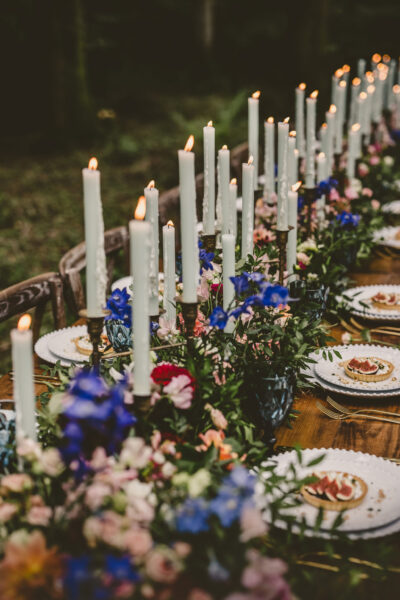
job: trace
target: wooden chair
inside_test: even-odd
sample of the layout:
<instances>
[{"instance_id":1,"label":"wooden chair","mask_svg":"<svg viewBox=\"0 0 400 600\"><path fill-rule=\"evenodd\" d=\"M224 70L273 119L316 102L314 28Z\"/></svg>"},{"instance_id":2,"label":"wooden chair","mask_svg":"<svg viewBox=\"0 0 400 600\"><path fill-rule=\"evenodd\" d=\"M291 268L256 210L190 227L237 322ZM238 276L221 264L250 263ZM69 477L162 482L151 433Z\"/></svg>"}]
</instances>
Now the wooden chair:
<instances>
[{"instance_id":1,"label":"wooden chair","mask_svg":"<svg viewBox=\"0 0 400 600\"><path fill-rule=\"evenodd\" d=\"M65 253L59 263L59 271L64 284L64 291L67 304L70 309L77 315L81 309L86 307L85 296L81 278L81 272L86 266L86 247L85 242L82 242ZM118 251L123 249L128 265L129 249L129 235L127 226L121 226L106 231L104 235L104 245L107 258L108 290L111 283L112 278Z\"/></svg>"},{"instance_id":2,"label":"wooden chair","mask_svg":"<svg viewBox=\"0 0 400 600\"><path fill-rule=\"evenodd\" d=\"M51 305L55 329L64 328L66 325L63 290L63 283L61 278L58 273L49 272L37 276L11 286L0 292L0 322L5 321L14 316L28 311L33 308L35 309L33 321L33 340L35 343L38 338L43 317L48 301L51 301Z\"/></svg>"},{"instance_id":3,"label":"wooden chair","mask_svg":"<svg viewBox=\"0 0 400 600\"><path fill-rule=\"evenodd\" d=\"M248 143L244 142L234 148L231 152L231 164L232 176L237 178L238 182L242 181L241 180L242 174L242 163L246 163L249 157L248 154Z\"/></svg>"}]
</instances>

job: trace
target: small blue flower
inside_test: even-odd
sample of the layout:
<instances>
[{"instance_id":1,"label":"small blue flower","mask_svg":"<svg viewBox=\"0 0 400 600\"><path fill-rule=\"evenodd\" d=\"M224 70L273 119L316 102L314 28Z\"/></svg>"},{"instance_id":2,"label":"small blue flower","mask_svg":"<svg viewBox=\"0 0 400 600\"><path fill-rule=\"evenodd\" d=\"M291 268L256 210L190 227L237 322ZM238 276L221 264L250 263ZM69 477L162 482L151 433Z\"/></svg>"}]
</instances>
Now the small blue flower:
<instances>
[{"instance_id":1,"label":"small blue flower","mask_svg":"<svg viewBox=\"0 0 400 600\"><path fill-rule=\"evenodd\" d=\"M160 327L159 323L155 321L150 320L150 334L151 336L155 335L155 334Z\"/></svg>"},{"instance_id":2,"label":"small blue flower","mask_svg":"<svg viewBox=\"0 0 400 600\"><path fill-rule=\"evenodd\" d=\"M212 581L222 582L227 581L230 577L230 572L224 567L215 559L210 562L208 569L208 574Z\"/></svg>"},{"instance_id":3,"label":"small blue flower","mask_svg":"<svg viewBox=\"0 0 400 600\"><path fill-rule=\"evenodd\" d=\"M201 240L198 241L199 254L200 270L200 274L202 274L204 270L214 270L214 268L212 262L214 258L215 254L211 252L207 252L203 247L203 244Z\"/></svg>"},{"instance_id":4,"label":"small blue flower","mask_svg":"<svg viewBox=\"0 0 400 600\"><path fill-rule=\"evenodd\" d=\"M254 272L250 274L247 274L249 279L258 284L264 281L265 281L265 277L262 273L258 272Z\"/></svg>"},{"instance_id":5,"label":"small blue flower","mask_svg":"<svg viewBox=\"0 0 400 600\"><path fill-rule=\"evenodd\" d=\"M346 211L342 212L336 216L336 220L338 221L341 226L345 226L354 227L358 226L360 219L360 215L351 213Z\"/></svg>"},{"instance_id":6,"label":"small blue flower","mask_svg":"<svg viewBox=\"0 0 400 600\"><path fill-rule=\"evenodd\" d=\"M139 577L131 562L130 558L126 556L122 557L117 557L109 554L106 558L106 572L119 581L117 582L121 584L121 581L126 581L135 582L139 580Z\"/></svg>"},{"instance_id":7,"label":"small blue flower","mask_svg":"<svg viewBox=\"0 0 400 600\"><path fill-rule=\"evenodd\" d=\"M108 388L104 380L100 376L96 370L82 369L76 372L67 389L69 395L83 399L89 399L98 398L104 396L108 393Z\"/></svg>"},{"instance_id":8,"label":"small blue flower","mask_svg":"<svg viewBox=\"0 0 400 600\"><path fill-rule=\"evenodd\" d=\"M106 306L111 312L111 314L107 315L105 319L108 320L114 319L123 321L124 325L129 328L132 326L132 316L130 300L131 298L126 288L120 289L115 289L107 300Z\"/></svg>"},{"instance_id":9,"label":"small blue flower","mask_svg":"<svg viewBox=\"0 0 400 600\"><path fill-rule=\"evenodd\" d=\"M269 285L264 291L262 297L262 301L265 306L270 306L277 307L280 305L285 305L289 297L288 289L282 286L278 285Z\"/></svg>"},{"instance_id":10,"label":"small blue flower","mask_svg":"<svg viewBox=\"0 0 400 600\"><path fill-rule=\"evenodd\" d=\"M229 316L227 312L223 310L220 306L216 306L218 307L215 307L210 317L209 321L211 326L216 327L220 329L224 329L227 323Z\"/></svg>"},{"instance_id":11,"label":"small blue flower","mask_svg":"<svg viewBox=\"0 0 400 600\"><path fill-rule=\"evenodd\" d=\"M176 522L177 530L181 532L199 533L209 530L208 518L209 516L209 509L206 500L203 498L187 498L177 511L176 518Z\"/></svg>"},{"instance_id":12,"label":"small blue flower","mask_svg":"<svg viewBox=\"0 0 400 600\"><path fill-rule=\"evenodd\" d=\"M249 306L263 306L264 304L262 298L262 296L258 295L252 295L247 297L244 301L243 305L246 310Z\"/></svg>"},{"instance_id":13,"label":"small blue flower","mask_svg":"<svg viewBox=\"0 0 400 600\"><path fill-rule=\"evenodd\" d=\"M239 495L228 492L220 492L217 497L210 502L210 508L211 512L218 516L219 519L224 527L228 527L241 516L242 501Z\"/></svg>"},{"instance_id":14,"label":"small blue flower","mask_svg":"<svg viewBox=\"0 0 400 600\"><path fill-rule=\"evenodd\" d=\"M249 278L247 273L244 273L240 275L235 277L231 277L230 280L231 280L233 284L235 289L235 293L240 296L241 295L248 290L250 286L249 282Z\"/></svg>"},{"instance_id":15,"label":"small blue flower","mask_svg":"<svg viewBox=\"0 0 400 600\"><path fill-rule=\"evenodd\" d=\"M298 196L298 201L297 206L299 215L301 213L304 207L304 197L301 195Z\"/></svg>"},{"instance_id":16,"label":"small blue flower","mask_svg":"<svg viewBox=\"0 0 400 600\"><path fill-rule=\"evenodd\" d=\"M239 465L234 468L224 480L224 485L229 486L233 486L241 490L241 492L248 496L253 494L256 482L256 476L248 471L245 467Z\"/></svg>"}]
</instances>

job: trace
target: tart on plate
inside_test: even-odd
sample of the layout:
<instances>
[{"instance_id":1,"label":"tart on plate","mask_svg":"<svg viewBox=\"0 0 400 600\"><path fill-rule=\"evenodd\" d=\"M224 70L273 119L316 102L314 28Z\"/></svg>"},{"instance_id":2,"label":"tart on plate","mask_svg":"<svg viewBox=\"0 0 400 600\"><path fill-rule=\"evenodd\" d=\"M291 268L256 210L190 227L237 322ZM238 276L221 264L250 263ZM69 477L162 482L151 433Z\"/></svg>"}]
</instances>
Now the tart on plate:
<instances>
[{"instance_id":1,"label":"tart on plate","mask_svg":"<svg viewBox=\"0 0 400 600\"><path fill-rule=\"evenodd\" d=\"M374 307L379 309L390 310L400 310L400 294L390 293L384 293L380 292L371 297L371 302Z\"/></svg>"},{"instance_id":2,"label":"tart on plate","mask_svg":"<svg viewBox=\"0 0 400 600\"><path fill-rule=\"evenodd\" d=\"M390 362L386 360L374 357L355 357L341 363L347 375L352 379L367 382L376 382L383 381L389 378L394 369L394 365Z\"/></svg>"},{"instance_id":3,"label":"tart on plate","mask_svg":"<svg viewBox=\"0 0 400 600\"><path fill-rule=\"evenodd\" d=\"M73 338L73 340L78 352L85 355L90 356L93 350L92 343L90 342L90 338L88 334ZM107 335L103 334L101 336L101 343L99 346L99 352L104 353L106 349L110 344ZM111 348L106 352L111 352L114 350Z\"/></svg>"},{"instance_id":4,"label":"tart on plate","mask_svg":"<svg viewBox=\"0 0 400 600\"><path fill-rule=\"evenodd\" d=\"M306 502L318 508L322 508L326 510L341 511L350 509L359 506L366 495L368 488L366 483L359 477L348 473L332 471L322 471L311 474L319 480L317 482L302 486L300 492Z\"/></svg>"}]
</instances>

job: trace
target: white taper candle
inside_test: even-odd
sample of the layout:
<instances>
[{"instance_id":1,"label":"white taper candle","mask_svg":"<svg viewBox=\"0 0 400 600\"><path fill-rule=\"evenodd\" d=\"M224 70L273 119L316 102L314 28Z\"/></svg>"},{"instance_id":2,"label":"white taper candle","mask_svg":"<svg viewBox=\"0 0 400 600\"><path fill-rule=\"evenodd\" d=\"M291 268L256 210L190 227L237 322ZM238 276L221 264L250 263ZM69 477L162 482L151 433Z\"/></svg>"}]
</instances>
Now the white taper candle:
<instances>
[{"instance_id":1,"label":"white taper candle","mask_svg":"<svg viewBox=\"0 0 400 600\"><path fill-rule=\"evenodd\" d=\"M211 120L207 126L203 128L204 156L204 184L203 207L203 230L205 235L213 235L215 232L215 129Z\"/></svg>"},{"instance_id":2,"label":"white taper candle","mask_svg":"<svg viewBox=\"0 0 400 600\"><path fill-rule=\"evenodd\" d=\"M12 361L14 374L13 393L16 415L16 422L17 444L22 438L28 437L36 441L35 395L33 377L33 362L32 331L29 329L31 321L30 315L23 315L19 320L17 328L11 331L12 353Z\"/></svg>"},{"instance_id":3,"label":"white taper candle","mask_svg":"<svg viewBox=\"0 0 400 600\"><path fill-rule=\"evenodd\" d=\"M176 268L175 245L175 228L173 222L169 221L163 228L163 259L164 285L163 306L166 313L166 318L169 323L176 323Z\"/></svg>"}]
</instances>

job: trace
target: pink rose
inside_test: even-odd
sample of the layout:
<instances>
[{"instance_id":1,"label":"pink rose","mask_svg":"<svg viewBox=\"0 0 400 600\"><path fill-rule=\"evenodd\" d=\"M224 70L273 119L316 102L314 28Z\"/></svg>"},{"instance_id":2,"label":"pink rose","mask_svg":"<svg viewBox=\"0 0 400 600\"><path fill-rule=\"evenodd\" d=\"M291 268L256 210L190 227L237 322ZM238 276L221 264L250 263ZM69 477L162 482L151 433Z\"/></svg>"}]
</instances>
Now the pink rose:
<instances>
[{"instance_id":1,"label":"pink rose","mask_svg":"<svg viewBox=\"0 0 400 600\"><path fill-rule=\"evenodd\" d=\"M7 522L10 519L16 514L17 510L17 508L15 504L5 502L0 505L0 522L3 523Z\"/></svg>"},{"instance_id":2,"label":"pink rose","mask_svg":"<svg viewBox=\"0 0 400 600\"><path fill-rule=\"evenodd\" d=\"M374 211L375 210L379 210L380 206L380 202L378 200L374 199L371 200L371 205Z\"/></svg>"},{"instance_id":3,"label":"pink rose","mask_svg":"<svg viewBox=\"0 0 400 600\"><path fill-rule=\"evenodd\" d=\"M126 549L136 558L141 557L148 553L152 547L153 543L151 536L147 530L142 528L131 528L126 532L124 541Z\"/></svg>"},{"instance_id":4,"label":"pink rose","mask_svg":"<svg viewBox=\"0 0 400 600\"><path fill-rule=\"evenodd\" d=\"M8 492L21 493L26 489L30 489L32 486L32 482L31 478L27 475L23 473L17 473L4 476L1 480L1 487L6 489Z\"/></svg>"},{"instance_id":5,"label":"pink rose","mask_svg":"<svg viewBox=\"0 0 400 600\"><path fill-rule=\"evenodd\" d=\"M175 552L171 549L167 547L160 547L151 551L148 555L145 563L146 571L149 577L156 582L171 584L175 582L182 567L182 566Z\"/></svg>"},{"instance_id":6,"label":"pink rose","mask_svg":"<svg viewBox=\"0 0 400 600\"><path fill-rule=\"evenodd\" d=\"M369 188L366 187L362 189L362 194L363 196L372 197L373 193L373 191Z\"/></svg>"},{"instance_id":7,"label":"pink rose","mask_svg":"<svg viewBox=\"0 0 400 600\"><path fill-rule=\"evenodd\" d=\"M345 190L345 197L350 200L352 200L358 198L358 195L354 188L350 186L348 186Z\"/></svg>"},{"instance_id":8,"label":"pink rose","mask_svg":"<svg viewBox=\"0 0 400 600\"><path fill-rule=\"evenodd\" d=\"M378 165L380 161L379 157L376 155L373 156L372 155L369 161L370 165L375 166L373 165Z\"/></svg>"},{"instance_id":9,"label":"pink rose","mask_svg":"<svg viewBox=\"0 0 400 600\"><path fill-rule=\"evenodd\" d=\"M36 526L44 526L44 527L48 525L52 515L52 508L45 506L34 506L27 512L27 520L29 524Z\"/></svg>"},{"instance_id":10,"label":"pink rose","mask_svg":"<svg viewBox=\"0 0 400 600\"><path fill-rule=\"evenodd\" d=\"M358 167L358 173L360 177L365 177L370 171L369 166L364 163L360 163Z\"/></svg>"},{"instance_id":11,"label":"pink rose","mask_svg":"<svg viewBox=\"0 0 400 600\"><path fill-rule=\"evenodd\" d=\"M163 391L171 400L176 407L182 409L186 409L190 408L193 395L193 389L190 378L186 375L183 374L173 377L168 385L164 386Z\"/></svg>"},{"instance_id":12,"label":"pink rose","mask_svg":"<svg viewBox=\"0 0 400 600\"><path fill-rule=\"evenodd\" d=\"M246 506L243 510L240 519L241 532L240 539L241 541L246 542L254 538L263 536L267 533L268 529L266 524L263 519L259 509L250 506Z\"/></svg>"}]
</instances>

